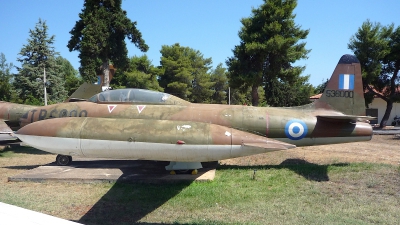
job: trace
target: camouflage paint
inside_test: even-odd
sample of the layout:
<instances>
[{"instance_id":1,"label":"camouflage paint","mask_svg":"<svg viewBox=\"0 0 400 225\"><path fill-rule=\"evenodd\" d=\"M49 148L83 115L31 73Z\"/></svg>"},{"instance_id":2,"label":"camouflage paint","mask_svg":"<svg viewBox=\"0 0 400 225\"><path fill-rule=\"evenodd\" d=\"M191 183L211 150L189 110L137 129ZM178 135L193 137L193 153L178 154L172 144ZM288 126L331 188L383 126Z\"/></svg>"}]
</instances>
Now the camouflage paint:
<instances>
[{"instance_id":1,"label":"camouflage paint","mask_svg":"<svg viewBox=\"0 0 400 225\"><path fill-rule=\"evenodd\" d=\"M137 156L142 159L164 159L168 157L183 161L196 161L221 159L225 157L233 157L290 148L294 145L302 146L371 140L373 128L367 123L368 117L364 117L365 113L360 64L354 56L344 55L340 60L321 98L315 102L304 106L284 108L205 104L193 104L166 93L157 93L159 101L154 102L143 100L133 103L118 101L122 98L112 91L100 93L90 98L90 102L82 102L64 103L31 109L20 118L20 125L25 126L16 133L23 140L29 139L29 144L35 145L35 140L44 139L38 148L57 153L47 141L56 140L72 144L76 149L69 153L67 149L63 149L64 154L74 154L95 157L129 157ZM142 96L151 91L130 89L124 99L128 98L135 93ZM181 157L174 147L184 149L185 154ZM138 152L131 143L141 143ZM170 149L163 154L163 149L151 149L160 147Z\"/></svg>"}]
</instances>

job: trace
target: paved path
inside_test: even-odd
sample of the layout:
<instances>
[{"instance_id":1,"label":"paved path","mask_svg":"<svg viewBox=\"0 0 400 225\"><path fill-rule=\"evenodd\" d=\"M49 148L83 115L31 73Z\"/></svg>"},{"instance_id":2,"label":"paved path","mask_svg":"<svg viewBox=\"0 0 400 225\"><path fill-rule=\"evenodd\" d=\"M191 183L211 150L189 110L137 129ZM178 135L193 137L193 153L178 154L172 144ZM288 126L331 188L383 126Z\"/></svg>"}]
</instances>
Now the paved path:
<instances>
[{"instance_id":1,"label":"paved path","mask_svg":"<svg viewBox=\"0 0 400 225\"><path fill-rule=\"evenodd\" d=\"M23 173L8 178L9 181L26 181L43 182L47 181L66 182L93 183L91 182L129 182L152 183L178 182L181 181L209 181L214 179L215 175L216 162L208 163L203 163L203 168L198 170L198 175L193 175L183 172L179 172L175 175L170 175L168 171L165 170L165 166L170 162L143 161L141 160L104 160L82 159L74 159L70 166L58 166L54 163L47 165L38 167Z\"/></svg>"}]
</instances>

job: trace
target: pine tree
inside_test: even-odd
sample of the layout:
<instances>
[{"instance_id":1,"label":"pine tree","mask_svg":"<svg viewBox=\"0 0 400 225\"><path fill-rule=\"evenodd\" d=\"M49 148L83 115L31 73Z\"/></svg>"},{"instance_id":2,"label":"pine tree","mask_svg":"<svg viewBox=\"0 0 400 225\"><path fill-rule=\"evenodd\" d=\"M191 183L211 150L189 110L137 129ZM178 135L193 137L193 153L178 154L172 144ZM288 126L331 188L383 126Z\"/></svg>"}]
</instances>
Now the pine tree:
<instances>
[{"instance_id":1,"label":"pine tree","mask_svg":"<svg viewBox=\"0 0 400 225\"><path fill-rule=\"evenodd\" d=\"M12 93L12 87L10 82L11 80L11 72L10 72L13 65L12 63L6 63L6 58L4 54L2 53L0 53L0 101L11 101Z\"/></svg>"},{"instance_id":2,"label":"pine tree","mask_svg":"<svg viewBox=\"0 0 400 225\"><path fill-rule=\"evenodd\" d=\"M295 15L293 11L297 5L297 0L264 0L264 3L258 8L252 10L252 16L240 20L243 26L239 32L240 42L233 50L234 56L229 58L226 63L228 67L230 83L231 88L245 91L251 86L252 105L257 106L259 103L258 86L265 86L266 101L269 105L270 97L268 94L274 86L264 85L267 82L271 83L281 81L290 86L298 80L305 67L293 66L294 62L300 59L306 59L309 51L305 49L305 42L298 42L307 37L309 30L302 30L300 26L296 25L294 21ZM276 93L280 92L277 89Z\"/></svg>"},{"instance_id":3,"label":"pine tree","mask_svg":"<svg viewBox=\"0 0 400 225\"><path fill-rule=\"evenodd\" d=\"M203 54L197 50L187 47L183 47L177 43L171 46L164 45L160 51L162 55L161 60L161 68L164 72L159 79L160 86L164 88L165 92L175 95L186 100L198 103L211 101L211 97L214 92L211 88L213 84L210 79L211 79L209 72L212 59L203 57Z\"/></svg>"},{"instance_id":4,"label":"pine tree","mask_svg":"<svg viewBox=\"0 0 400 225\"><path fill-rule=\"evenodd\" d=\"M67 45L70 51L76 50L80 52L79 55L81 65L79 69L81 75L85 81L94 82L97 80L97 75L102 74L105 76L105 86L109 85L109 65L111 61L116 68L121 71L125 70L128 65L129 61L127 54L128 53L125 42L126 37L137 47L144 52L148 50L148 46L145 43L140 32L136 27L136 22L132 22L127 16L127 12L121 9L121 0L85 0L84 7L79 15L80 20L76 22L75 26L70 32L71 38Z\"/></svg>"},{"instance_id":5,"label":"pine tree","mask_svg":"<svg viewBox=\"0 0 400 225\"><path fill-rule=\"evenodd\" d=\"M29 31L29 35L28 44L24 45L20 51L18 60L21 64L21 66L17 67L18 73L15 77L13 84L17 92L19 98L18 102L27 104L42 105L44 102L44 85L47 85L48 99L49 103L55 103L64 101L67 97L67 93L64 87L65 83L63 77L60 77L58 73L59 67L54 59L58 54L53 47L55 36L48 36L48 28L45 21L39 20L34 29ZM46 84L44 84L44 71L46 71Z\"/></svg>"},{"instance_id":6,"label":"pine tree","mask_svg":"<svg viewBox=\"0 0 400 225\"><path fill-rule=\"evenodd\" d=\"M65 87L68 96L72 95L72 93L76 91L83 82L82 78L79 74L77 70L75 69L74 68L68 60L60 56L59 55L56 59L56 64L59 65L58 72L59 76L62 77L65 82Z\"/></svg>"},{"instance_id":7,"label":"pine tree","mask_svg":"<svg viewBox=\"0 0 400 225\"><path fill-rule=\"evenodd\" d=\"M151 62L146 55L145 55L138 57L139 56L134 56L130 58L129 66L127 70L123 71L117 70L114 78L111 83L113 88L137 88L153 90L162 92L164 90L159 85L157 78L162 72L162 70L154 66Z\"/></svg>"},{"instance_id":8,"label":"pine tree","mask_svg":"<svg viewBox=\"0 0 400 225\"><path fill-rule=\"evenodd\" d=\"M212 88L214 92L211 103L222 104L226 104L228 103L227 98L228 100L228 79L226 73L226 69L224 68L223 67L221 63L217 65L216 69L212 71L211 76L211 81L215 83L212 87Z\"/></svg>"},{"instance_id":9,"label":"pine tree","mask_svg":"<svg viewBox=\"0 0 400 225\"><path fill-rule=\"evenodd\" d=\"M384 26L379 23L373 23L367 19L362 25L355 34L351 38L347 48L352 50L360 62L362 71L364 88L369 91L365 96L366 104L372 102L373 96L377 96L386 102L387 106L386 107L385 113L380 123L380 127L385 127L393 107L393 102L400 102L400 93L398 90L399 83L400 59L400 26L395 29L394 24L388 26Z\"/></svg>"}]
</instances>

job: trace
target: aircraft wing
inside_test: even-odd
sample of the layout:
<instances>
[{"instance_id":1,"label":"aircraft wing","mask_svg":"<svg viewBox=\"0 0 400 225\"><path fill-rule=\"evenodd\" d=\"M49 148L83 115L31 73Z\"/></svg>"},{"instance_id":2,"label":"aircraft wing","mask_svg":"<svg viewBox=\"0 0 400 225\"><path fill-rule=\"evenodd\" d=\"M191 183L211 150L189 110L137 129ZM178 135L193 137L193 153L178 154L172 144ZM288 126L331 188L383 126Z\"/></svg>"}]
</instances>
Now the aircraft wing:
<instances>
[{"instance_id":1,"label":"aircraft wing","mask_svg":"<svg viewBox=\"0 0 400 225\"><path fill-rule=\"evenodd\" d=\"M317 115L317 118L323 120L333 121L338 122L358 122L356 121L363 122L369 122L369 120L373 120L377 118L375 117L365 116L347 115Z\"/></svg>"}]
</instances>

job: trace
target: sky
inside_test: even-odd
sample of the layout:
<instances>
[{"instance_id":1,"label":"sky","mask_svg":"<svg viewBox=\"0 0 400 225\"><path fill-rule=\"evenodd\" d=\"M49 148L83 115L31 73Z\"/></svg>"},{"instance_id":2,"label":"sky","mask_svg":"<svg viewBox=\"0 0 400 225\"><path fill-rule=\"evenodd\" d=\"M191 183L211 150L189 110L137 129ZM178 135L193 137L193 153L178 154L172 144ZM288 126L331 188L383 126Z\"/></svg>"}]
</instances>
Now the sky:
<instances>
[{"instance_id":1,"label":"sky","mask_svg":"<svg viewBox=\"0 0 400 225\"><path fill-rule=\"evenodd\" d=\"M263 4L263 0L122 0L122 7L132 21L136 21L143 38L150 47L149 52L143 53L131 43L127 43L129 57L146 54L155 66L160 65L160 51L162 45L172 45L176 43L200 51L205 58L212 58L214 69L220 62L226 67L225 60L233 56L232 49L240 43L238 32L242 26L240 19L251 16L251 10ZM296 62L295 65L307 66L302 75L310 75L309 83L315 86L330 78L337 63L342 55L352 53L347 46L352 35L356 33L358 28L368 19L373 22L378 22L385 26L392 23L396 26L400 26L400 1L396 0L375 1L371 0L298 0L298 4L294 12L296 14L295 23L303 29L309 29L310 33L304 41L307 49L311 49L307 59ZM40 18L46 21L49 35L55 35L54 49L63 57L70 61L74 68L78 69L80 65L77 51L70 52L66 46L71 36L69 32L74 26L83 7L83 0L56 1L52 0L37 0L33 1L19 0L12 1L2 1L0 15L0 52L5 54L8 63L12 63L16 66L21 66L17 59L21 48L28 43L29 29L34 29Z\"/></svg>"}]
</instances>

